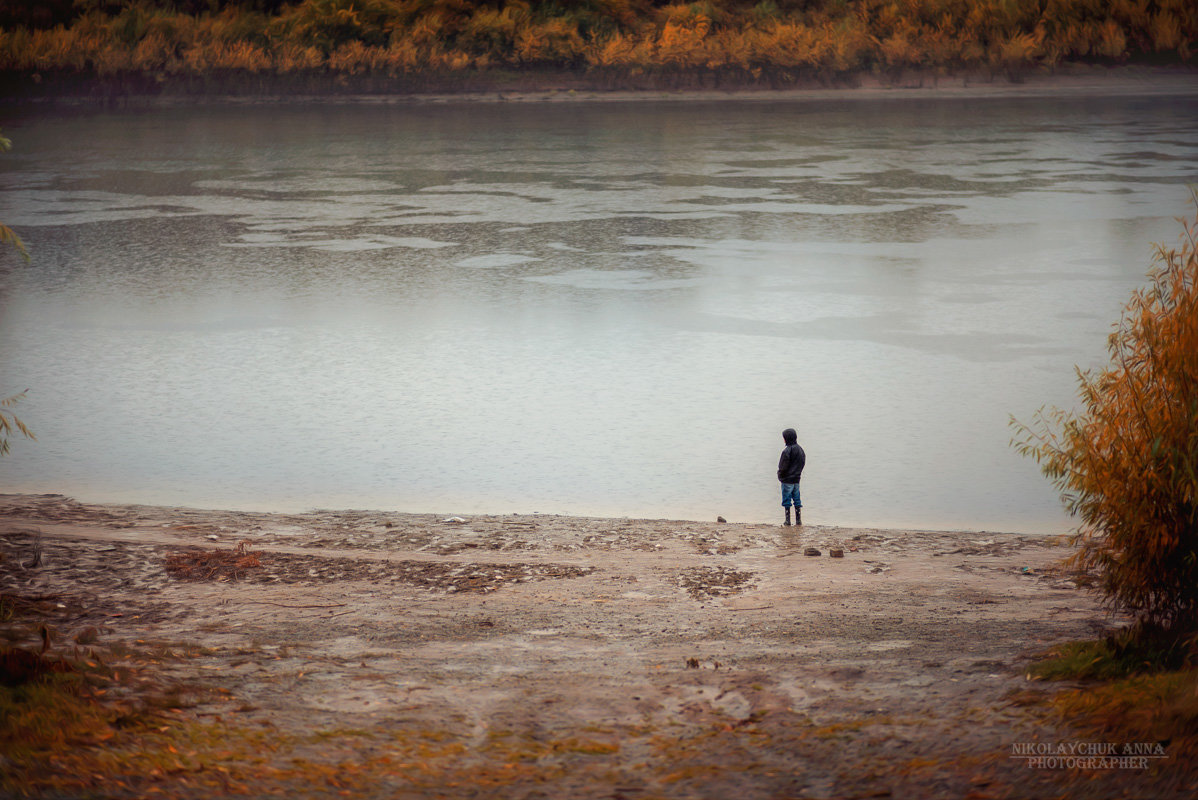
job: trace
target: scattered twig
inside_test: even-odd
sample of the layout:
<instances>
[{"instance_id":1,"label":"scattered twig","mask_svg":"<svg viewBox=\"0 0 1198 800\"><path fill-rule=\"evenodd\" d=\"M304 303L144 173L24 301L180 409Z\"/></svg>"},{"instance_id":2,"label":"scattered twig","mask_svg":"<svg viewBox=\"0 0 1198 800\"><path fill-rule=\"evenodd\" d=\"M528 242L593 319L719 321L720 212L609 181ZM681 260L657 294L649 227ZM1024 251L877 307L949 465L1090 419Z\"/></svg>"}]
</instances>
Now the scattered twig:
<instances>
[{"instance_id":1,"label":"scattered twig","mask_svg":"<svg viewBox=\"0 0 1198 800\"><path fill-rule=\"evenodd\" d=\"M30 560L22 564L22 567L26 569L34 569L42 565L42 537L40 531L35 534L32 546L32 556Z\"/></svg>"},{"instance_id":2,"label":"scattered twig","mask_svg":"<svg viewBox=\"0 0 1198 800\"><path fill-rule=\"evenodd\" d=\"M261 563L257 555L250 552L244 539L236 545L232 551L206 550L192 549L185 552L168 555L165 561L166 571L173 577L188 580L216 580L237 579L245 577L248 570L261 568Z\"/></svg>"}]
</instances>

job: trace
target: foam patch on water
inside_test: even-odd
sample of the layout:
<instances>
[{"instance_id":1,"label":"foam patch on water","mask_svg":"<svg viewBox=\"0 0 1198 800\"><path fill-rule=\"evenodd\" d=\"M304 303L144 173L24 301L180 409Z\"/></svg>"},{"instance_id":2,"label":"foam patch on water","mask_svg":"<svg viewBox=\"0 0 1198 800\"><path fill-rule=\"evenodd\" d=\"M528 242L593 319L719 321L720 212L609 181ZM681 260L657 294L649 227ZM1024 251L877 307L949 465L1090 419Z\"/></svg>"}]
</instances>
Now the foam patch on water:
<instances>
[{"instance_id":1,"label":"foam patch on water","mask_svg":"<svg viewBox=\"0 0 1198 800\"><path fill-rule=\"evenodd\" d=\"M523 279L533 282L587 289L632 290L655 290L688 287L701 283L701 279L666 279L657 277L655 273L645 270L615 270L577 269L551 275L531 276Z\"/></svg>"},{"instance_id":2,"label":"foam patch on water","mask_svg":"<svg viewBox=\"0 0 1198 800\"><path fill-rule=\"evenodd\" d=\"M370 239L350 239L348 240L332 240L327 242L311 245L315 249L330 252L358 252L372 250L390 249L394 245Z\"/></svg>"},{"instance_id":3,"label":"foam patch on water","mask_svg":"<svg viewBox=\"0 0 1198 800\"><path fill-rule=\"evenodd\" d=\"M5 223L14 226L75 225L149 218L186 216L199 213L194 203L184 197L155 197L139 195L124 195L105 192L67 192L55 190L30 190L23 192L14 192L7 199L14 205L4 209Z\"/></svg>"},{"instance_id":4,"label":"foam patch on water","mask_svg":"<svg viewBox=\"0 0 1198 800\"><path fill-rule=\"evenodd\" d=\"M393 182L365 178L343 177L311 176L282 179L267 174L259 178L235 179L213 179L197 181L192 184L195 188L220 191L249 191L282 193L307 193L311 192L334 193L393 191L403 187Z\"/></svg>"},{"instance_id":5,"label":"foam patch on water","mask_svg":"<svg viewBox=\"0 0 1198 800\"><path fill-rule=\"evenodd\" d=\"M948 211L960 222L967 225L1076 223L1102 219L1119 220L1140 217L1168 217L1170 209L1177 210L1173 199L1149 188L1118 188L1113 185L1096 182L1088 185L1084 184L1073 190L1066 184L1063 190L1045 190L1018 192L1007 196L979 197L970 199L967 205Z\"/></svg>"},{"instance_id":6,"label":"foam patch on water","mask_svg":"<svg viewBox=\"0 0 1198 800\"><path fill-rule=\"evenodd\" d=\"M223 244L227 247L260 248L273 247L306 247L331 252L353 252L388 249L398 247L413 249L435 249L456 246L456 243L439 241L421 237L398 237L378 236L347 239L305 239L288 238L277 233L267 232L255 232L241 235L242 241Z\"/></svg>"}]
</instances>

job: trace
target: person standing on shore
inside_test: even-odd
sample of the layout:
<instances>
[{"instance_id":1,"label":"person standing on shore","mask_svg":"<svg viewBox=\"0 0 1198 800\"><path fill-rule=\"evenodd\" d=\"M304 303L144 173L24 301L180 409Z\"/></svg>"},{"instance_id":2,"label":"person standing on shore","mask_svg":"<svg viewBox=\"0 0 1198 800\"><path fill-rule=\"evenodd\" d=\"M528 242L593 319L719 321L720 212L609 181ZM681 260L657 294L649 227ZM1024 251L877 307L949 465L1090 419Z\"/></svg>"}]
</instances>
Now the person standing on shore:
<instances>
[{"instance_id":1,"label":"person standing on shore","mask_svg":"<svg viewBox=\"0 0 1198 800\"><path fill-rule=\"evenodd\" d=\"M791 517L790 513L792 503L795 511L794 524L801 525L801 501L799 487L802 472L805 465L805 452L797 442L797 433L792 427L782 432L785 445L780 457L777 475L781 484L782 496L782 505L785 511L785 526L791 526Z\"/></svg>"}]
</instances>

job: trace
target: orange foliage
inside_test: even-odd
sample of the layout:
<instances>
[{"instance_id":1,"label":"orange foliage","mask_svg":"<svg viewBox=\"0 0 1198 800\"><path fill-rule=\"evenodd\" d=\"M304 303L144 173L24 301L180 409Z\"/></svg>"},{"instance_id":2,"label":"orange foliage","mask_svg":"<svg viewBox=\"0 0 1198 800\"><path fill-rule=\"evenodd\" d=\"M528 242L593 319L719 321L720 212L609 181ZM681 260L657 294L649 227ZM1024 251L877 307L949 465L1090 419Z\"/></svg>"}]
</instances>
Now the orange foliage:
<instances>
[{"instance_id":1,"label":"orange foliage","mask_svg":"<svg viewBox=\"0 0 1198 800\"><path fill-rule=\"evenodd\" d=\"M748 4L726 0L660 6L629 0L597 0L576 4L513 0L482 5L466 0L298 0L269 15L227 3L221 12L189 14L164 10L164 4L134 0L110 14L94 9L50 30L0 29L0 69L110 75L124 73L202 74L213 70L258 73L408 74L512 65L596 70L612 74L717 72L770 81L872 70L896 75L906 69L1008 71L1073 59L1123 60L1140 56L1187 58L1198 35L1198 6L1189 0L816 0L799 4Z\"/></svg>"},{"instance_id":2,"label":"orange foliage","mask_svg":"<svg viewBox=\"0 0 1198 800\"><path fill-rule=\"evenodd\" d=\"M1074 542L1080 546L1070 563L1079 570L1097 574L1097 587L1115 608L1131 612L1149 626L1192 630L1198 627L1198 216L1185 226L1181 248L1156 247L1157 269L1150 273L1151 285L1133 294L1109 343L1111 365L1100 371L1078 372L1082 412L1076 415L1055 409L1038 413L1037 429L1016 425L1023 438L1016 443L1020 451L1035 458L1060 492L1070 513L1082 519Z\"/></svg>"},{"instance_id":3,"label":"orange foliage","mask_svg":"<svg viewBox=\"0 0 1198 800\"><path fill-rule=\"evenodd\" d=\"M382 71L388 63L388 53L386 49L374 46L369 46L357 41L352 41L342 45L329 55L327 61L328 67L336 72L344 74L359 74L365 72Z\"/></svg>"},{"instance_id":4,"label":"orange foliage","mask_svg":"<svg viewBox=\"0 0 1198 800\"><path fill-rule=\"evenodd\" d=\"M1152 48L1155 52L1162 52L1176 50L1183 45L1184 41L1180 19L1169 12L1160 12L1153 16L1149 25L1150 37Z\"/></svg>"},{"instance_id":5,"label":"orange foliage","mask_svg":"<svg viewBox=\"0 0 1198 800\"><path fill-rule=\"evenodd\" d=\"M317 48L310 46L306 47L292 43L285 43L275 49L274 61L275 69L280 73L286 73L316 69L324 65L326 59Z\"/></svg>"},{"instance_id":6,"label":"orange foliage","mask_svg":"<svg viewBox=\"0 0 1198 800\"><path fill-rule=\"evenodd\" d=\"M1003 37L992 45L990 55L990 62L993 66L1003 68L1011 71L1022 65L1034 62L1042 53L1042 45L1044 38L1044 32L1041 27L1032 32L1018 33Z\"/></svg>"},{"instance_id":7,"label":"orange foliage","mask_svg":"<svg viewBox=\"0 0 1198 800\"><path fill-rule=\"evenodd\" d=\"M759 64L784 67L808 67L822 65L830 49L828 32L815 29L800 24L779 22L774 24L755 44L754 61Z\"/></svg>"},{"instance_id":8,"label":"orange foliage","mask_svg":"<svg viewBox=\"0 0 1198 800\"><path fill-rule=\"evenodd\" d=\"M577 30L569 25L565 20L555 19L542 23L529 25L517 35L515 50L517 60L521 63L548 63L570 65L576 62L582 55L585 49L584 41Z\"/></svg>"},{"instance_id":9,"label":"orange foliage","mask_svg":"<svg viewBox=\"0 0 1198 800\"><path fill-rule=\"evenodd\" d=\"M1126 52L1127 42L1126 37L1121 27L1113 20L1108 19L1098 28L1096 53L1107 58L1121 58Z\"/></svg>"}]
</instances>

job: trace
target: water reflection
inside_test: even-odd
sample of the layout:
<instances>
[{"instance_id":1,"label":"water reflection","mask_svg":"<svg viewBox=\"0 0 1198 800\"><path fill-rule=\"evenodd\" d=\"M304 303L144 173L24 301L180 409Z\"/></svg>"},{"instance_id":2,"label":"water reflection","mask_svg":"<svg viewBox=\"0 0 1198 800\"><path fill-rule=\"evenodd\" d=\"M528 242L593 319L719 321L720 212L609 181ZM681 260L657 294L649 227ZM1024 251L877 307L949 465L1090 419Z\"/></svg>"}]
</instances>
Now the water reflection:
<instances>
[{"instance_id":1,"label":"water reflection","mask_svg":"<svg viewBox=\"0 0 1198 800\"><path fill-rule=\"evenodd\" d=\"M777 557L801 556L804 550L811 545L811 532L805 532L804 526L781 527L777 536ZM779 519L782 512L779 507Z\"/></svg>"},{"instance_id":2,"label":"water reflection","mask_svg":"<svg viewBox=\"0 0 1198 800\"><path fill-rule=\"evenodd\" d=\"M1190 100L881 103L263 108L82 114L38 113L5 125L18 146L2 163L0 215L34 246L34 263L3 262L0 328L5 383L33 389L24 414L40 438L0 463L6 486L112 499L272 508L346 505L448 511L548 511L776 520L772 466L779 431L795 425L810 456L806 522L1043 530L1063 524L1056 500L1033 466L1009 452L1007 415L1026 417L1042 403L1072 403L1072 366L1100 359L1110 323L1149 265L1149 242L1170 239L1198 169L1198 111Z\"/></svg>"}]
</instances>

